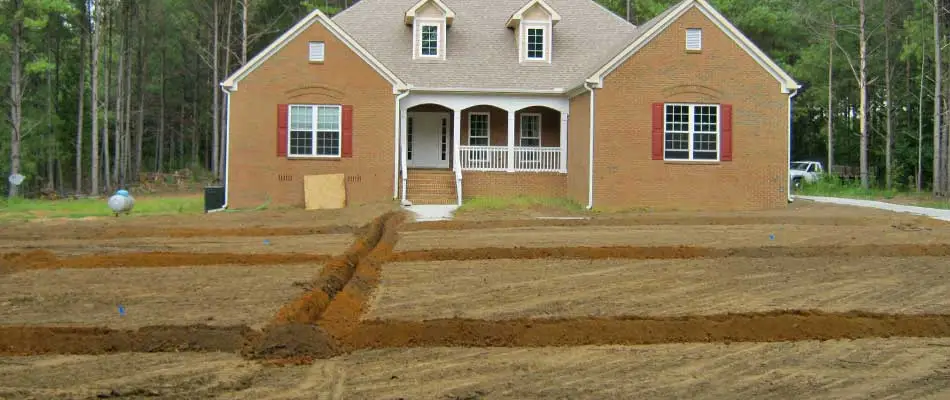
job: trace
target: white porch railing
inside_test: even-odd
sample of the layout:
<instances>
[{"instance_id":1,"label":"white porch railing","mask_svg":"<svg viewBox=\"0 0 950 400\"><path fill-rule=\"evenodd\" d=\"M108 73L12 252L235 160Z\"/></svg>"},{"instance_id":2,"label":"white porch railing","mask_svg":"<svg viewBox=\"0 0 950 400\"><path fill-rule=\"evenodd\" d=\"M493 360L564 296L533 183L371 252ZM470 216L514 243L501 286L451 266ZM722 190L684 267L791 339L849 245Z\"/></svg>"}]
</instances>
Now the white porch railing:
<instances>
[{"instance_id":1,"label":"white porch railing","mask_svg":"<svg viewBox=\"0 0 950 400\"><path fill-rule=\"evenodd\" d=\"M460 163L462 170L487 171L521 171L544 172L561 172L561 161L562 149L558 147L514 147L514 163L509 169L509 148L505 146L459 146L460 154Z\"/></svg>"}]
</instances>

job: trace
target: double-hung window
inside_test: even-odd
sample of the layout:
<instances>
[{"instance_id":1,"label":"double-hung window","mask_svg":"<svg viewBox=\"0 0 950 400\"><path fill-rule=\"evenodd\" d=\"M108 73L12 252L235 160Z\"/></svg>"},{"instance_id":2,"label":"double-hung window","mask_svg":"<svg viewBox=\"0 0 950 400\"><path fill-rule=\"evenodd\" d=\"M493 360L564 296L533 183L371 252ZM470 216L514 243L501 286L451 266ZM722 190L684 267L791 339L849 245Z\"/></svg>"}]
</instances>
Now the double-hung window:
<instances>
[{"instance_id":1,"label":"double-hung window","mask_svg":"<svg viewBox=\"0 0 950 400\"><path fill-rule=\"evenodd\" d=\"M489 113L476 113L472 112L469 117L469 146L489 146Z\"/></svg>"},{"instance_id":2,"label":"double-hung window","mask_svg":"<svg viewBox=\"0 0 950 400\"><path fill-rule=\"evenodd\" d=\"M526 36L526 58L529 60L545 60L544 37L544 29L539 27L535 28L531 27L527 29Z\"/></svg>"},{"instance_id":3,"label":"double-hung window","mask_svg":"<svg viewBox=\"0 0 950 400\"><path fill-rule=\"evenodd\" d=\"M477 113L473 112L469 114L469 133L468 144L471 146L488 146L490 143L489 137L490 137L490 113ZM489 158L489 149L473 149L469 151L469 159L473 161L486 162Z\"/></svg>"},{"instance_id":4,"label":"double-hung window","mask_svg":"<svg viewBox=\"0 0 950 400\"><path fill-rule=\"evenodd\" d=\"M424 57L439 57L439 25L435 24L424 24L420 26L420 36L419 40L420 48L420 55Z\"/></svg>"},{"instance_id":5,"label":"double-hung window","mask_svg":"<svg viewBox=\"0 0 950 400\"><path fill-rule=\"evenodd\" d=\"M525 147L540 147L541 114L521 114L520 125L521 129L520 146Z\"/></svg>"},{"instance_id":6,"label":"double-hung window","mask_svg":"<svg viewBox=\"0 0 950 400\"><path fill-rule=\"evenodd\" d=\"M666 104L664 115L664 159L672 160L719 161L720 124L719 105L697 104Z\"/></svg>"},{"instance_id":7,"label":"double-hung window","mask_svg":"<svg viewBox=\"0 0 950 400\"><path fill-rule=\"evenodd\" d=\"M289 131L289 156L339 157L341 154L341 106L335 105L291 105L289 114L290 118Z\"/></svg>"}]
</instances>

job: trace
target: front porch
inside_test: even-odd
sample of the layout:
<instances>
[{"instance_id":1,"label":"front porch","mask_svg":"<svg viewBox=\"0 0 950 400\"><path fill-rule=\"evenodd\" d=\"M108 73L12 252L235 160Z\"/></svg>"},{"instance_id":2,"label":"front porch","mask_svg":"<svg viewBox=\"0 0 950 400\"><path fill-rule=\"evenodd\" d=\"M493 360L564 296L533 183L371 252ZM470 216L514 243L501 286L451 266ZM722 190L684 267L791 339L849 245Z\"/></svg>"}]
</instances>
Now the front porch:
<instances>
[{"instance_id":1,"label":"front porch","mask_svg":"<svg viewBox=\"0 0 950 400\"><path fill-rule=\"evenodd\" d=\"M405 98L401 104L401 155L402 199L429 201L454 195L456 203L461 204L464 176L471 172L567 174L567 134L569 105L566 99L535 96L484 96L453 94L414 94ZM447 184L431 185L409 176L419 176L419 170L441 170L454 173L454 190L448 190ZM418 171L411 175L410 170Z\"/></svg>"}]
</instances>

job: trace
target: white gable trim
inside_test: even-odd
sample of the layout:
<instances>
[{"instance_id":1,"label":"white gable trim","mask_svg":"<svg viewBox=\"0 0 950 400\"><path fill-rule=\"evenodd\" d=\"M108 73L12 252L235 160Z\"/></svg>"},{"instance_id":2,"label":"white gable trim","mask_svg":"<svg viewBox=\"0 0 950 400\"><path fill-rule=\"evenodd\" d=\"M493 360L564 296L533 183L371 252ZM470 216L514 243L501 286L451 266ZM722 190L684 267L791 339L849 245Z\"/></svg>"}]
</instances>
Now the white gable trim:
<instances>
[{"instance_id":1,"label":"white gable trim","mask_svg":"<svg viewBox=\"0 0 950 400\"><path fill-rule=\"evenodd\" d=\"M552 25L555 24L561 20L561 16L550 6L542 0L531 0L510 17L506 24L507 27L512 28L516 27L521 23L524 13L532 7L537 5L544 9L551 17L551 21Z\"/></svg>"},{"instance_id":2,"label":"white gable trim","mask_svg":"<svg viewBox=\"0 0 950 400\"><path fill-rule=\"evenodd\" d=\"M745 51L780 83L782 93L789 93L801 87L790 75L783 70L733 25L720 13L713 8L706 0L689 0L681 3L661 20L656 23L616 56L592 75L587 81L602 87L604 78L625 62L638 51L665 30L675 21L690 9L695 7L705 15L719 28Z\"/></svg>"},{"instance_id":3,"label":"white gable trim","mask_svg":"<svg viewBox=\"0 0 950 400\"><path fill-rule=\"evenodd\" d=\"M446 21L446 25L450 26L453 22L456 16L455 12L448 7L440 0L420 0L405 13L405 24L409 25L412 24L416 16L417 11L425 5L430 2L434 4L443 11Z\"/></svg>"},{"instance_id":4,"label":"white gable trim","mask_svg":"<svg viewBox=\"0 0 950 400\"><path fill-rule=\"evenodd\" d=\"M228 91L236 91L240 81L263 64L268 59L306 30L316 22L319 22L338 39L344 43L394 86L394 91L406 86L401 80L360 45L340 27L319 10L317 8L255 56L246 64L219 84ZM301 62L306 62L305 54L300 54Z\"/></svg>"}]
</instances>

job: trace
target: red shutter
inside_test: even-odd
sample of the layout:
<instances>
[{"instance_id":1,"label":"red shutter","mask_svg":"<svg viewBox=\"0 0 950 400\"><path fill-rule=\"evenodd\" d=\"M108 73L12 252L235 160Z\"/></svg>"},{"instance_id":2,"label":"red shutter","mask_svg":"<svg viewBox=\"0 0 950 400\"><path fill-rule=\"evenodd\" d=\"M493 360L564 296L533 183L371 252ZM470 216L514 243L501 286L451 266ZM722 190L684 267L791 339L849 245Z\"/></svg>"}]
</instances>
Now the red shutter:
<instances>
[{"instance_id":1,"label":"red shutter","mask_svg":"<svg viewBox=\"0 0 950 400\"><path fill-rule=\"evenodd\" d=\"M732 161L733 157L733 134L732 111L732 105L724 104L720 106L721 118L721 126L720 161Z\"/></svg>"},{"instance_id":2,"label":"red shutter","mask_svg":"<svg viewBox=\"0 0 950 400\"><path fill-rule=\"evenodd\" d=\"M341 156L349 158L353 156L353 148L352 141L353 131L352 127L353 121L353 105L342 105L342 127L341 150Z\"/></svg>"},{"instance_id":3,"label":"red shutter","mask_svg":"<svg viewBox=\"0 0 950 400\"><path fill-rule=\"evenodd\" d=\"M277 121L277 157L283 157L287 156L288 134L288 104L278 104Z\"/></svg>"},{"instance_id":4,"label":"red shutter","mask_svg":"<svg viewBox=\"0 0 950 400\"><path fill-rule=\"evenodd\" d=\"M664 103L654 103L652 111L652 160L664 160Z\"/></svg>"}]
</instances>

